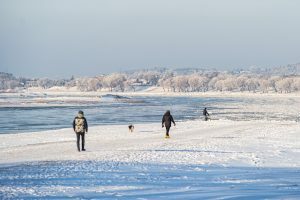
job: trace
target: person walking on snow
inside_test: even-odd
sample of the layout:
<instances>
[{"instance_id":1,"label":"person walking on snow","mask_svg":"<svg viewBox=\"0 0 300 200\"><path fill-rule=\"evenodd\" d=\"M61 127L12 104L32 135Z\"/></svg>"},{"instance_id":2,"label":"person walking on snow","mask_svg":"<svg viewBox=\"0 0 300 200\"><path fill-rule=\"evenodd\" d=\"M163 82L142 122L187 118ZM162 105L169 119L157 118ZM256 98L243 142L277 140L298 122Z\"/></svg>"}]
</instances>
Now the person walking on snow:
<instances>
[{"instance_id":1,"label":"person walking on snow","mask_svg":"<svg viewBox=\"0 0 300 200\"><path fill-rule=\"evenodd\" d=\"M207 108L204 108L203 113L203 115L206 122L209 118L208 115L209 117L209 113L207 112Z\"/></svg>"},{"instance_id":2,"label":"person walking on snow","mask_svg":"<svg viewBox=\"0 0 300 200\"><path fill-rule=\"evenodd\" d=\"M86 118L85 119L83 111L79 111L77 116L74 118L73 125L73 129L76 134L77 138L77 148L79 152L80 150L80 136L81 136L82 149L81 150L84 151L85 151L84 144L85 146L85 133L89 132L88 131L88 126Z\"/></svg>"},{"instance_id":3,"label":"person walking on snow","mask_svg":"<svg viewBox=\"0 0 300 200\"><path fill-rule=\"evenodd\" d=\"M163 114L162 123L162 127L164 127L165 125L166 130L166 134L165 138L169 138L169 131L171 127L171 123L172 121L175 127L176 125L176 123L175 123L173 118L172 115L171 115L169 110L168 109L164 115Z\"/></svg>"}]
</instances>

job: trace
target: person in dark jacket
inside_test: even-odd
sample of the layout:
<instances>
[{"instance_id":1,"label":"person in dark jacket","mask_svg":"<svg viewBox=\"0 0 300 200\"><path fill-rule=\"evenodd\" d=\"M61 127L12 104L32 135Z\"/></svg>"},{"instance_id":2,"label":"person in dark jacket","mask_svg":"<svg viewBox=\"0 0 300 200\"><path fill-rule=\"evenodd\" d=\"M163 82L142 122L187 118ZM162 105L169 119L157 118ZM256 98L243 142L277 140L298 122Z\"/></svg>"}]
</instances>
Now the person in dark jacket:
<instances>
[{"instance_id":1,"label":"person in dark jacket","mask_svg":"<svg viewBox=\"0 0 300 200\"><path fill-rule=\"evenodd\" d=\"M84 151L85 151L84 144L85 146L85 133L89 132L88 131L88 126L86 118L85 119L83 111L79 111L77 116L74 118L73 123L73 129L76 134L77 138L77 148L79 152L80 150L80 136L81 136L82 149L81 150Z\"/></svg>"},{"instance_id":2,"label":"person in dark jacket","mask_svg":"<svg viewBox=\"0 0 300 200\"><path fill-rule=\"evenodd\" d=\"M162 127L164 127L165 125L166 129L166 136L164 137L169 138L169 131L171 127L171 123L172 121L175 127L176 125L176 123L175 123L173 118L172 115L171 115L169 110L168 109L164 115L163 114L162 123Z\"/></svg>"},{"instance_id":3,"label":"person in dark jacket","mask_svg":"<svg viewBox=\"0 0 300 200\"><path fill-rule=\"evenodd\" d=\"M204 107L203 114L205 120L206 122L209 118L209 116L208 118L209 114L206 107L205 109Z\"/></svg>"}]
</instances>

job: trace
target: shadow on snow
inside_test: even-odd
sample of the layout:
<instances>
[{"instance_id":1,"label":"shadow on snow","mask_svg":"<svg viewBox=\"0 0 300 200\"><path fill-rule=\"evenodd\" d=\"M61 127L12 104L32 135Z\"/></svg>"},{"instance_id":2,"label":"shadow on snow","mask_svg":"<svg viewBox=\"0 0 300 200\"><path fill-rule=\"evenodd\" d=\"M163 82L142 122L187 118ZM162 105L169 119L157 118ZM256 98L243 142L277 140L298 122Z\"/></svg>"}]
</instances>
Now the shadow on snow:
<instances>
[{"instance_id":1,"label":"shadow on snow","mask_svg":"<svg viewBox=\"0 0 300 200\"><path fill-rule=\"evenodd\" d=\"M92 161L59 161L55 162L35 162L11 166L4 166L0 167L0 198L3 199L54 199L63 198L98 199L176 199L182 198L187 199L259 199L265 198L280 199L284 198L295 199L300 198L300 192L299 188L300 180L300 169L296 168L263 168L241 167L229 167L194 165L152 164L144 163L127 163Z\"/></svg>"}]
</instances>

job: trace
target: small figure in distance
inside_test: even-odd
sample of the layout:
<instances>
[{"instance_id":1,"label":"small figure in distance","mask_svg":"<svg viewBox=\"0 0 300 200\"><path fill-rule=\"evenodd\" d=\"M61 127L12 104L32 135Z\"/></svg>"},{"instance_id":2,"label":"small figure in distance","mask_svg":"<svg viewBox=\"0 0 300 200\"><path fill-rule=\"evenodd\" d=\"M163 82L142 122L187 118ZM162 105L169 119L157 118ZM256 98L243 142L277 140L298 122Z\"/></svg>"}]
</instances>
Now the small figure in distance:
<instances>
[{"instance_id":1,"label":"small figure in distance","mask_svg":"<svg viewBox=\"0 0 300 200\"><path fill-rule=\"evenodd\" d=\"M175 123L173 118L172 115L171 115L169 110L168 109L164 115L163 114L162 123L162 127L164 127L165 125L166 129L166 134L165 138L169 138L170 137L169 135L169 131L171 127L171 123L172 121L175 127L176 125L176 123Z\"/></svg>"},{"instance_id":2,"label":"small figure in distance","mask_svg":"<svg viewBox=\"0 0 300 200\"><path fill-rule=\"evenodd\" d=\"M88 131L88 126L86 118L85 119L83 111L80 110L78 113L78 115L74 118L73 123L73 129L76 134L77 138L77 148L80 153L80 136L81 136L82 149L81 150L84 151L85 151L84 144L85 146L85 133L89 132Z\"/></svg>"},{"instance_id":3,"label":"small figure in distance","mask_svg":"<svg viewBox=\"0 0 300 200\"><path fill-rule=\"evenodd\" d=\"M210 116L207 110L207 108L204 108L203 113L204 119L205 121L210 120L209 116Z\"/></svg>"},{"instance_id":4,"label":"small figure in distance","mask_svg":"<svg viewBox=\"0 0 300 200\"><path fill-rule=\"evenodd\" d=\"M134 126L135 125L131 124L128 126L129 132L133 132L134 130Z\"/></svg>"}]
</instances>

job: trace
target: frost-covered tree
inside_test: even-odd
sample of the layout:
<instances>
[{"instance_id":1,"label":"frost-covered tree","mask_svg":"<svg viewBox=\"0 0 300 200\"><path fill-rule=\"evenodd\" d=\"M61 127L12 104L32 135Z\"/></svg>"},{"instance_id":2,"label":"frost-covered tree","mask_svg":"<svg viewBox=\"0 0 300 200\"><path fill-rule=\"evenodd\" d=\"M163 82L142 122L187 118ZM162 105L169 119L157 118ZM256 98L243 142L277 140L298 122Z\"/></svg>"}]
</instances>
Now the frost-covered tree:
<instances>
[{"instance_id":1,"label":"frost-covered tree","mask_svg":"<svg viewBox=\"0 0 300 200\"><path fill-rule=\"evenodd\" d=\"M175 92L175 86L173 78L169 78L165 80L164 80L162 84L163 84L163 87L168 89L168 91L171 91Z\"/></svg>"},{"instance_id":2,"label":"frost-covered tree","mask_svg":"<svg viewBox=\"0 0 300 200\"><path fill-rule=\"evenodd\" d=\"M247 89L247 81L248 77L243 75L239 76L236 78L236 84L239 91L246 91Z\"/></svg>"},{"instance_id":3,"label":"frost-covered tree","mask_svg":"<svg viewBox=\"0 0 300 200\"><path fill-rule=\"evenodd\" d=\"M271 77L268 79L270 87L275 91L273 92L278 92L276 85L276 82L282 79L278 76L274 76L272 77Z\"/></svg>"},{"instance_id":4,"label":"frost-covered tree","mask_svg":"<svg viewBox=\"0 0 300 200\"><path fill-rule=\"evenodd\" d=\"M188 80L187 76L178 76L174 77L174 84L177 91L182 92L187 92L189 86L188 81Z\"/></svg>"},{"instance_id":5,"label":"frost-covered tree","mask_svg":"<svg viewBox=\"0 0 300 200\"><path fill-rule=\"evenodd\" d=\"M16 80L6 80L8 81L4 81L1 83L0 81L0 89L14 89L19 86L20 86L20 82Z\"/></svg>"},{"instance_id":6,"label":"frost-covered tree","mask_svg":"<svg viewBox=\"0 0 300 200\"><path fill-rule=\"evenodd\" d=\"M216 75L216 77L211 78L208 84L208 90L217 90L216 84L219 80L219 79Z\"/></svg>"},{"instance_id":7,"label":"frost-covered tree","mask_svg":"<svg viewBox=\"0 0 300 200\"><path fill-rule=\"evenodd\" d=\"M126 79L128 80L124 81L124 86L125 90L130 91L134 91L135 93L136 89L136 85L134 85L132 80Z\"/></svg>"},{"instance_id":8,"label":"frost-covered tree","mask_svg":"<svg viewBox=\"0 0 300 200\"><path fill-rule=\"evenodd\" d=\"M266 93L267 93L269 88L270 88L270 81L269 83L268 79L263 79L262 77L259 81L259 87L261 92Z\"/></svg>"},{"instance_id":9,"label":"frost-covered tree","mask_svg":"<svg viewBox=\"0 0 300 200\"><path fill-rule=\"evenodd\" d=\"M115 74L117 73L109 75L108 75L104 77L103 82L106 87L110 89L110 91L113 91L113 89L124 91L125 87L124 88L124 83L126 80L126 79L125 75L121 74Z\"/></svg>"},{"instance_id":10,"label":"frost-covered tree","mask_svg":"<svg viewBox=\"0 0 300 200\"><path fill-rule=\"evenodd\" d=\"M43 88L44 89L50 88L54 86L54 81L50 79L46 78L41 78L43 79L38 79L37 82L38 86Z\"/></svg>"},{"instance_id":11,"label":"frost-covered tree","mask_svg":"<svg viewBox=\"0 0 300 200\"><path fill-rule=\"evenodd\" d=\"M222 79L220 80L218 80L216 81L214 86L217 91L221 91L222 92L225 88L224 84L224 80Z\"/></svg>"},{"instance_id":12,"label":"frost-covered tree","mask_svg":"<svg viewBox=\"0 0 300 200\"><path fill-rule=\"evenodd\" d=\"M200 78L198 74L193 74L189 76L188 80L188 84L190 88L190 91L195 92L195 91L199 91L201 82Z\"/></svg>"},{"instance_id":13,"label":"frost-covered tree","mask_svg":"<svg viewBox=\"0 0 300 200\"><path fill-rule=\"evenodd\" d=\"M284 92L287 93L291 92L292 88L293 79L289 78L284 78L280 80L278 80L275 84L277 89L280 93Z\"/></svg>"},{"instance_id":14,"label":"frost-covered tree","mask_svg":"<svg viewBox=\"0 0 300 200\"><path fill-rule=\"evenodd\" d=\"M293 81L291 87L293 92L294 91L300 91L300 77L295 77Z\"/></svg>"},{"instance_id":15,"label":"frost-covered tree","mask_svg":"<svg viewBox=\"0 0 300 200\"><path fill-rule=\"evenodd\" d=\"M246 80L246 82L247 88L249 92L256 92L259 87L259 80L255 77L253 77Z\"/></svg>"},{"instance_id":16,"label":"frost-covered tree","mask_svg":"<svg viewBox=\"0 0 300 200\"><path fill-rule=\"evenodd\" d=\"M156 85L158 83L159 77L159 73L154 71L147 71L149 72L145 72L142 76L144 80L145 79L146 80L148 84L152 85Z\"/></svg>"},{"instance_id":17,"label":"frost-covered tree","mask_svg":"<svg viewBox=\"0 0 300 200\"><path fill-rule=\"evenodd\" d=\"M87 90L90 91L96 91L102 88L103 83L102 82L102 78L100 77L95 77L93 78L89 78L87 81L87 86L88 84Z\"/></svg>"},{"instance_id":18,"label":"frost-covered tree","mask_svg":"<svg viewBox=\"0 0 300 200\"><path fill-rule=\"evenodd\" d=\"M226 79L224 79L222 83L223 83L223 90L230 91L234 91L237 87L237 85L236 78L235 78L231 76L227 77Z\"/></svg>"},{"instance_id":19,"label":"frost-covered tree","mask_svg":"<svg viewBox=\"0 0 300 200\"><path fill-rule=\"evenodd\" d=\"M76 86L78 90L83 91L88 91L88 78L78 78L74 81L76 81Z\"/></svg>"},{"instance_id":20,"label":"frost-covered tree","mask_svg":"<svg viewBox=\"0 0 300 200\"><path fill-rule=\"evenodd\" d=\"M205 92L207 91L209 86L208 87L209 82L209 78L205 76L199 76L199 91Z\"/></svg>"}]
</instances>

